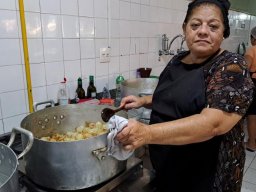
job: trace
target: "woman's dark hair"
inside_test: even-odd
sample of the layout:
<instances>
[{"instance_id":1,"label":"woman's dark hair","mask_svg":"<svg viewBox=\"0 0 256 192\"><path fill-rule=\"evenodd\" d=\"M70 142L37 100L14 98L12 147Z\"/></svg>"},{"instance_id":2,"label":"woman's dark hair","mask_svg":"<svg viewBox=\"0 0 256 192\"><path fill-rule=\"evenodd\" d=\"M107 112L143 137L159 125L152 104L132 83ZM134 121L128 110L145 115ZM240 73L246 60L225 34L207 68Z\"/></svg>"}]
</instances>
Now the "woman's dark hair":
<instances>
[{"instance_id":1,"label":"woman's dark hair","mask_svg":"<svg viewBox=\"0 0 256 192\"><path fill-rule=\"evenodd\" d=\"M223 37L225 38L229 37L230 33L230 28L229 24L228 13L230 6L230 2L227 0L195 0L190 3L189 3L185 19L183 23L183 25L185 25L190 17L192 13L193 10L197 7L198 7L203 4L213 4L220 8L221 11L223 16L224 31Z\"/></svg>"}]
</instances>

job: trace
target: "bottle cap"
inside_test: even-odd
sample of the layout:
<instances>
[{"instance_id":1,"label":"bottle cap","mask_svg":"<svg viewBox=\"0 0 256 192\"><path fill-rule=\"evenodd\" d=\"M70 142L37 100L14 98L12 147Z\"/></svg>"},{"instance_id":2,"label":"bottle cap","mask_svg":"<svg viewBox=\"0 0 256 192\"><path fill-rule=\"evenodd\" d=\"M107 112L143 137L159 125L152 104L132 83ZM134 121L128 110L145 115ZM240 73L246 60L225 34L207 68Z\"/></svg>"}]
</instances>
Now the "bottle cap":
<instances>
[{"instance_id":1,"label":"bottle cap","mask_svg":"<svg viewBox=\"0 0 256 192\"><path fill-rule=\"evenodd\" d=\"M82 85L82 78L80 76L77 81L78 83L78 85Z\"/></svg>"},{"instance_id":2,"label":"bottle cap","mask_svg":"<svg viewBox=\"0 0 256 192\"><path fill-rule=\"evenodd\" d=\"M89 76L89 81L94 81L94 76L92 75Z\"/></svg>"},{"instance_id":3,"label":"bottle cap","mask_svg":"<svg viewBox=\"0 0 256 192\"><path fill-rule=\"evenodd\" d=\"M116 79L116 84L120 84L121 83L125 80L123 76L121 75L119 75Z\"/></svg>"}]
</instances>

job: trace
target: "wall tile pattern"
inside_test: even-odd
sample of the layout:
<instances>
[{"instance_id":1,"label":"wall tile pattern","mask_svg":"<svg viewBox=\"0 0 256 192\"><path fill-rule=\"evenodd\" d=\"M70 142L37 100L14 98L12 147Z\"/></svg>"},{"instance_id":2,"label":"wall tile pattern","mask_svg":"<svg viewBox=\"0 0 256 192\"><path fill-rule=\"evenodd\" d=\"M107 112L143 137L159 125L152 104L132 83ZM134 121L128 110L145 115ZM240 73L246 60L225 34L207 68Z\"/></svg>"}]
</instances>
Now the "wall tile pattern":
<instances>
[{"instance_id":1,"label":"wall tile pattern","mask_svg":"<svg viewBox=\"0 0 256 192\"><path fill-rule=\"evenodd\" d=\"M34 103L50 99L57 100L57 91L64 75L67 79L71 98L75 96L76 83L77 77L82 77L85 90L88 84L88 75L94 75L97 88L100 92L107 83L110 89L115 88L115 79L118 73L122 73L125 79L136 78L136 69L140 67L152 67L152 75L159 75L171 57L158 57L158 51L161 47L161 37L164 33L171 38L178 34L182 33L181 25L187 8L188 0L182 0L70 0L24 0L30 64ZM21 35L18 0L0 0L0 7L0 123L0 134L9 132L13 126L19 126L21 120L29 113L28 108L25 73ZM229 50L235 51L238 43L242 41L248 42L248 35L251 23L256 21L255 17L245 16L232 10L230 16L232 25L231 30L231 37L224 42L223 47ZM111 46L111 61L107 63L99 63L100 48ZM180 43L178 39L173 45L173 49L177 49Z\"/></svg>"}]
</instances>

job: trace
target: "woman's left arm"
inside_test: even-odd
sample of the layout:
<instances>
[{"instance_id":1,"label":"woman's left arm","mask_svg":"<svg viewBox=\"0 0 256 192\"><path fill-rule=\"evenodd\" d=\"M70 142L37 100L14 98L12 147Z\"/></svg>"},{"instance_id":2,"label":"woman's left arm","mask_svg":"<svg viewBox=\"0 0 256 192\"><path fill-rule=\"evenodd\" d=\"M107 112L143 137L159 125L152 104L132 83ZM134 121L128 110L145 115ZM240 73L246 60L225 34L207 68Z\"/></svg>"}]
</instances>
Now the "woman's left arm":
<instances>
[{"instance_id":1,"label":"woman's left arm","mask_svg":"<svg viewBox=\"0 0 256 192\"><path fill-rule=\"evenodd\" d=\"M210 108L204 108L201 113L167 123L163 123L156 125L160 128L159 130L152 125L151 132L154 132L149 134L156 135L151 138L150 143L168 144L179 145L194 143L205 141L210 139L216 136L224 134L231 130L237 122L243 117L235 113L229 113L218 109ZM162 132L158 139L156 136L157 132Z\"/></svg>"},{"instance_id":2,"label":"woman's left arm","mask_svg":"<svg viewBox=\"0 0 256 192\"><path fill-rule=\"evenodd\" d=\"M134 120L130 120L127 127L123 131L117 135L117 139L122 143L127 150L134 149L146 144L152 144L175 145L182 145L187 144L196 143L208 140L215 136L224 134L233 128L236 123L243 117L235 113L229 113L218 109L208 108L204 108L201 113L177 120L168 122L155 124L151 125L146 125L138 122Z\"/></svg>"}]
</instances>

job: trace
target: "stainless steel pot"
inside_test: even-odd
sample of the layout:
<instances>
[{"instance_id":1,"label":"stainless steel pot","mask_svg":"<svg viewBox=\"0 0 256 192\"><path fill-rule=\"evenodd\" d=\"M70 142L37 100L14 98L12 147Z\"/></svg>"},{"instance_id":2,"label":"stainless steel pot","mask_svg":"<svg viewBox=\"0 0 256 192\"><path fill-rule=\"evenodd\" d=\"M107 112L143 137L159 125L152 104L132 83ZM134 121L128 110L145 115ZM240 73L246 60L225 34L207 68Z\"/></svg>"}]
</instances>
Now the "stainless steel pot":
<instances>
[{"instance_id":1,"label":"stainless steel pot","mask_svg":"<svg viewBox=\"0 0 256 192\"><path fill-rule=\"evenodd\" d=\"M99 184L115 176L126 168L126 161L119 161L111 157L106 155L107 145L107 134L102 135L84 140L69 142L50 142L39 140L38 138L54 133L63 133L74 129L79 126L84 125L85 121L102 121L100 115L102 109L107 106L100 106L81 104L70 105L47 108L47 109L40 110L29 115L21 122L21 127L31 131L35 136L34 144L31 150L24 158L26 163L25 168L27 176L33 181L39 185L49 188L59 190L74 190L86 188ZM119 115L126 117L126 113L120 111Z\"/></svg>"},{"instance_id":2,"label":"stainless steel pot","mask_svg":"<svg viewBox=\"0 0 256 192\"><path fill-rule=\"evenodd\" d=\"M0 143L0 192L18 192L19 190L18 175L18 170L17 172L18 166L18 160L22 157L29 151L32 146L33 142L33 134L30 132L26 130L16 127L17 128L13 128L9 143L6 146L2 143ZM15 139L17 132L23 133L26 136L28 141L26 146L24 150L18 156L18 158L16 155L10 147L13 143Z\"/></svg>"},{"instance_id":3,"label":"stainless steel pot","mask_svg":"<svg viewBox=\"0 0 256 192\"><path fill-rule=\"evenodd\" d=\"M153 94L154 91L158 83L158 79L156 78L135 78L137 79L132 79L123 81L121 85L122 91L122 96L133 95L149 95Z\"/></svg>"},{"instance_id":4,"label":"stainless steel pot","mask_svg":"<svg viewBox=\"0 0 256 192\"><path fill-rule=\"evenodd\" d=\"M121 84L122 96L122 97L130 95L141 96L148 95L152 95L158 83L158 79L156 78L138 78L136 79L126 80ZM128 114L129 118L135 118L140 121L144 123L149 123L149 122L151 111L150 109L147 109L143 107L140 107L142 108L129 110Z\"/></svg>"}]
</instances>

